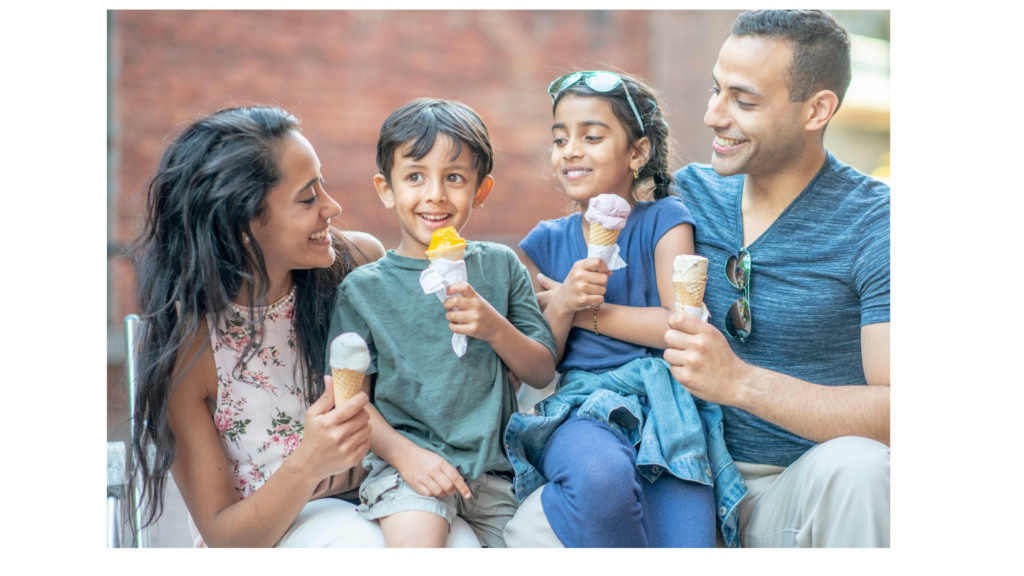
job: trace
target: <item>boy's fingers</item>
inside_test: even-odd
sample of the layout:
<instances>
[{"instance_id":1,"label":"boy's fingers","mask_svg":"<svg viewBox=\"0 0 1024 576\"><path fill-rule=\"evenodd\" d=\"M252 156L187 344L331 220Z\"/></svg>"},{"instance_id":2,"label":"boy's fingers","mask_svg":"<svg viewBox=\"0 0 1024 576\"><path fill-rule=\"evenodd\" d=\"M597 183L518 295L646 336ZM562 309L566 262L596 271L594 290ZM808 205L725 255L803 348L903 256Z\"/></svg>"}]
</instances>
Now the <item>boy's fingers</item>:
<instances>
[{"instance_id":1,"label":"boy's fingers","mask_svg":"<svg viewBox=\"0 0 1024 576\"><path fill-rule=\"evenodd\" d=\"M457 293L462 292L464 296L471 297L475 295L475 291L473 289L468 283L464 282L458 282L451 285L447 288L446 294L450 295Z\"/></svg>"},{"instance_id":2,"label":"boy's fingers","mask_svg":"<svg viewBox=\"0 0 1024 576\"><path fill-rule=\"evenodd\" d=\"M454 467L448 465L443 468L444 473L450 478L456 488L464 498L471 498L472 495L467 485L462 477Z\"/></svg>"}]
</instances>

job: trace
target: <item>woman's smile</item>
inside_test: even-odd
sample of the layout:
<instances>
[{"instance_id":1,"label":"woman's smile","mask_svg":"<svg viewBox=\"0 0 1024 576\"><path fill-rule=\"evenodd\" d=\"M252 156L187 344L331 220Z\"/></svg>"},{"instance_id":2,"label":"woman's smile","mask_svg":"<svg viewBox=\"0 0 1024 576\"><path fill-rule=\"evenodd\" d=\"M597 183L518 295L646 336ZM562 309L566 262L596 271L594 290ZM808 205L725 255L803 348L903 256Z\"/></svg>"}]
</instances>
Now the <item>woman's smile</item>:
<instances>
[{"instance_id":1,"label":"woman's smile","mask_svg":"<svg viewBox=\"0 0 1024 576\"><path fill-rule=\"evenodd\" d=\"M329 231L329 221L327 226L322 229L310 235L308 239L314 246L330 246L332 241L332 237Z\"/></svg>"}]
</instances>

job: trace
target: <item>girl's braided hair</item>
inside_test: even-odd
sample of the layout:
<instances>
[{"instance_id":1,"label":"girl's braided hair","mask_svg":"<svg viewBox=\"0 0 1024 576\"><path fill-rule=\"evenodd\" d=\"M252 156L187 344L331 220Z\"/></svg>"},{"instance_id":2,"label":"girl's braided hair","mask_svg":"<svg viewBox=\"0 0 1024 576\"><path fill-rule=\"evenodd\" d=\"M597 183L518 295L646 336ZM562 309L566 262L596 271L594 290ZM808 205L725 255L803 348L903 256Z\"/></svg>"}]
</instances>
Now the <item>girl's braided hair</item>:
<instances>
[{"instance_id":1,"label":"girl's braided hair","mask_svg":"<svg viewBox=\"0 0 1024 576\"><path fill-rule=\"evenodd\" d=\"M626 88L644 122L642 131L623 91L618 85L608 92L595 92L582 79L554 95L552 110L553 114L559 102L565 95L572 94L578 96L602 98L609 102L615 115L626 130L631 147L646 135L650 141L650 148L645 164L641 167L637 178L633 183L631 194L634 201L652 199L656 201L675 194L671 189L672 177L669 167L669 161L674 149L674 144L656 91L642 81L630 75L614 71L622 80L621 86Z\"/></svg>"}]
</instances>

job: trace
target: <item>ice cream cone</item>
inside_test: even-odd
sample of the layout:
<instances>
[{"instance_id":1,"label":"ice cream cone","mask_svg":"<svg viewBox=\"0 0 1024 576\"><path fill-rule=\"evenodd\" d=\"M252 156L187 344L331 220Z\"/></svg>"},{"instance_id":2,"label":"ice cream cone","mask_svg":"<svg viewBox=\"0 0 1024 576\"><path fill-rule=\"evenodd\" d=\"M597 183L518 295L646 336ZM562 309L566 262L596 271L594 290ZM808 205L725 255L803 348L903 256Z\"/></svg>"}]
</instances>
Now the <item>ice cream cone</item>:
<instances>
[{"instance_id":1,"label":"ice cream cone","mask_svg":"<svg viewBox=\"0 0 1024 576\"><path fill-rule=\"evenodd\" d=\"M440 248L433 250L427 250L426 253L428 259L432 262L439 259L444 259L452 261L462 260L465 252L466 244Z\"/></svg>"},{"instance_id":2,"label":"ice cream cone","mask_svg":"<svg viewBox=\"0 0 1024 576\"><path fill-rule=\"evenodd\" d=\"M702 303L706 285L706 281L693 281L689 282L673 282L676 301L679 307L687 306L700 308Z\"/></svg>"},{"instance_id":3,"label":"ice cream cone","mask_svg":"<svg viewBox=\"0 0 1024 576\"><path fill-rule=\"evenodd\" d=\"M338 406L349 399L361 390L365 372L346 369L331 368L335 400L335 406Z\"/></svg>"},{"instance_id":4,"label":"ice cream cone","mask_svg":"<svg viewBox=\"0 0 1024 576\"><path fill-rule=\"evenodd\" d=\"M614 245L621 230L611 229L607 229L597 222L590 222L589 244L600 246L609 246Z\"/></svg>"}]
</instances>

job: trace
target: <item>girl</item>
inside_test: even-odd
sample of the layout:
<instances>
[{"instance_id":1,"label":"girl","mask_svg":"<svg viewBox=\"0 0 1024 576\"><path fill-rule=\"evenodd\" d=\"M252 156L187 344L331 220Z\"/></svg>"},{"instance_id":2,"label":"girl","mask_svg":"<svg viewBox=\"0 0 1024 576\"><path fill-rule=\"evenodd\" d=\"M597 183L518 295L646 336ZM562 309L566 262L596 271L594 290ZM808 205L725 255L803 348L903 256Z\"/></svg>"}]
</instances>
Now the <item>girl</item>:
<instances>
[{"instance_id":1,"label":"girl","mask_svg":"<svg viewBox=\"0 0 1024 576\"><path fill-rule=\"evenodd\" d=\"M557 393L536 406L537 417L518 416L506 433L513 461L517 463L517 496L547 480L540 498L548 522L560 541L568 547L699 547L715 545L715 517L724 502L716 502L715 480L730 463L718 436L709 450L706 432L721 419L717 405L703 405L700 414L691 396L671 378L667 364L661 359L668 317L675 312L671 262L677 254L692 254L694 220L670 187L670 136L654 91L633 77L607 72L575 72L551 83L554 119L551 163L566 195L585 211L593 197L611 193L627 201L632 209L617 240L627 267L611 273L600 258L587 258L588 221L578 212L561 219L540 223L521 243L539 300L555 337L562 376ZM514 540L515 519L505 535ZM733 501L724 515L732 517Z\"/></svg>"},{"instance_id":2,"label":"girl","mask_svg":"<svg viewBox=\"0 0 1024 576\"><path fill-rule=\"evenodd\" d=\"M146 223L133 248L142 321L137 368L139 383L133 423L133 460L141 471L145 525L153 524L162 513L164 481L170 471L190 513L190 527L196 546L269 547L384 546L379 526L358 516L352 503L329 497L357 489L366 472L357 465L367 452L369 432L366 394L360 394L335 408L330 377L324 375L328 325L337 284L356 266L383 256L381 243L367 234L341 232L330 223L342 210L324 191L320 162L292 115L278 108L244 107L219 111L189 125L168 147L148 188ZM143 457L151 444L156 449L153 460Z\"/></svg>"}]
</instances>

